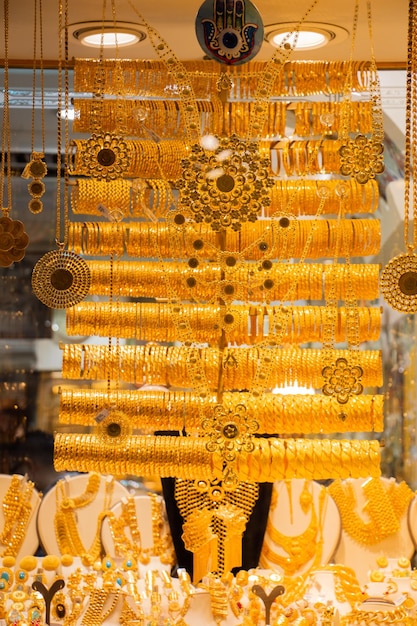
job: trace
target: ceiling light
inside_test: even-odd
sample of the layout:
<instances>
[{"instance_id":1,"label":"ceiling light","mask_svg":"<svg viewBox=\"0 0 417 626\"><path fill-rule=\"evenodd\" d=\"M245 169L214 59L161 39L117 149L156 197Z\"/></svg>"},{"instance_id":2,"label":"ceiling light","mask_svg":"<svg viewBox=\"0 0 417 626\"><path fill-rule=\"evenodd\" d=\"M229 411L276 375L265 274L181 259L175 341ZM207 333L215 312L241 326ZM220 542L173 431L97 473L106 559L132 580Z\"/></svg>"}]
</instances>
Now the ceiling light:
<instances>
[{"instance_id":1,"label":"ceiling light","mask_svg":"<svg viewBox=\"0 0 417 626\"><path fill-rule=\"evenodd\" d=\"M299 28L297 33L298 24L292 23L282 23L265 26L265 39L272 45L278 48L288 43L296 51L308 50L318 48L333 43L338 43L347 38L349 34L347 30L336 25L316 22L304 22Z\"/></svg>"},{"instance_id":2,"label":"ceiling light","mask_svg":"<svg viewBox=\"0 0 417 626\"><path fill-rule=\"evenodd\" d=\"M72 35L78 42L90 47L107 48L115 48L137 44L146 38L146 33L134 24L127 22L105 22L103 23L91 22L81 23L71 25Z\"/></svg>"}]
</instances>

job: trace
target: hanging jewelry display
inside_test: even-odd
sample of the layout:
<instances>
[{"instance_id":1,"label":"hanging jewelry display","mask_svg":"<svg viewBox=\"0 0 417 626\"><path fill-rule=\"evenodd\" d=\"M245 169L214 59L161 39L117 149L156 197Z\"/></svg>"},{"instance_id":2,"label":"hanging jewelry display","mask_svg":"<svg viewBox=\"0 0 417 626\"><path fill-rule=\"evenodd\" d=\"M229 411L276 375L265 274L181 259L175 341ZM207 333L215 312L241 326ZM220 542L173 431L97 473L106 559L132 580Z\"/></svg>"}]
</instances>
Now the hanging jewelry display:
<instances>
[{"instance_id":1,"label":"hanging jewelry display","mask_svg":"<svg viewBox=\"0 0 417 626\"><path fill-rule=\"evenodd\" d=\"M65 248L68 236L68 167L67 156L65 156L64 167L63 238L61 234L61 208L62 200L61 196L62 138L62 119L58 115L57 140L57 186L56 229L56 242L58 250L48 252L36 263L32 275L32 287L35 294L42 303L51 308L62 309L72 306L84 299L88 293L90 285L90 272L87 264L79 255ZM64 46L65 68L64 76L65 110L68 110L69 91L68 76L68 30L67 26L68 14L67 0L65 6L65 28L63 28L63 6L61 1L59 5L59 33L64 32ZM62 109L62 43L60 34L59 45L58 98L58 110ZM64 127L65 131L65 148L67 148L68 138L68 115L65 115Z\"/></svg>"},{"instance_id":2,"label":"hanging jewelry display","mask_svg":"<svg viewBox=\"0 0 417 626\"><path fill-rule=\"evenodd\" d=\"M24 229L24 225L21 221L11 219L9 215L12 209L12 182L11 159L10 126L9 95L9 66L8 62L9 48L9 0L4 0L4 92L3 115L3 124L1 137L0 188L0 195L2 206L1 210L2 214L0 218L0 267L9 267L15 262L20 261L24 258L26 249L30 240ZM2 205L7 195L7 207Z\"/></svg>"},{"instance_id":3,"label":"hanging jewelry display","mask_svg":"<svg viewBox=\"0 0 417 626\"><path fill-rule=\"evenodd\" d=\"M186 280L189 289L193 290L193 281L196 281L196 273L191 271L192 270L200 267L204 255L213 253L218 256L221 266L224 271L233 272L240 268L243 260L243 255L227 252L227 250L218 250L218 243L214 242L214 245L207 246L206 233L203 238L191 241L194 253L190 255L188 266L190 269L190 275ZM219 329L224 329L225 331L234 330L239 324L241 313L236 306L230 307L235 297L237 282L229 279L228 283L221 281L222 290L216 292L216 296L224 300L225 304L220 311L220 320ZM155 45L161 58L165 61L170 72L172 72L176 80L178 72L180 78L181 96L184 96L184 103L191 108L191 112L194 113L193 106L194 102L189 102L190 96L190 88L188 84L189 77L183 67L174 57L164 41L152 31L152 36L155 41ZM243 252L247 254L248 250L256 250L257 248L261 251L260 257L262 269L269 271L271 262L269 257L273 257L280 246L275 244L271 246L268 241L265 241L265 231L263 236L260 233L258 241L255 237L252 246L243 246ZM192 332L190 336L188 322L184 322L184 317L192 316L192 311L189 312L185 310L185 305L180 305L177 310L184 315L174 316L170 315L177 331L177 337L183 338L188 350L193 345L193 339ZM213 415L203 422L207 426L208 432L215 434L219 424L229 424L229 418L235 426L240 421L236 415L229 413L228 409L225 411L219 402L219 406ZM167 279L170 265L165 263L163 259L165 255L161 248L162 238L158 224L158 229L155 229L155 234L151 234L151 239L147 238L150 243L149 248L149 256L154 256L155 252L161 261L160 265L164 269L163 274L165 279ZM175 212L173 220L172 212L168 216L173 223L167 227L167 232L164 238L169 240L178 238L178 233L184 230L183 224L187 223L188 228L188 222L180 212ZM196 384L197 393L201 393L206 397L208 387L201 373L201 367L188 366L191 371L191 377ZM171 306L166 307L167 315L173 311L172 305L177 308L176 303L180 298L180 294L174 289L170 280L164 280L165 283L169 282L169 291L173 296L173 301ZM261 92L260 102L269 93L273 76L266 71L267 81L263 83ZM288 232L292 232L294 228L291 218L292 216L283 215L279 217L281 230L285 231L285 225L289 226ZM256 123L251 125L251 132L255 133L256 129L262 120L265 112L261 106L255 115ZM194 131L198 130L198 124L196 118L192 115L187 118L192 120L188 126L190 130ZM308 236L306 243L306 248L301 251L302 257L306 256L309 251L310 241L313 236ZM270 277L264 281L264 290L269 291L274 282ZM284 314L282 309L276 308L276 314L277 320L273 323L278 323L279 316ZM139 311L137 307L133 307L129 306L136 320ZM131 239L136 225L132 225L129 229L129 239ZM264 385L259 385L259 377L258 379L256 393L261 393ZM326 198L326 194L321 194L321 207L325 204ZM71 315L68 319L70 325L70 329L73 333L76 327L72 325ZM276 237L277 233L272 231L268 236L272 240ZM199 357L197 353L192 353L191 358L197 360L198 365ZM90 316L93 326L97 327L97 319L94 315L94 323L92 317ZM225 438L220 441L221 448L226 444ZM219 442L211 441L209 445L214 445L219 446ZM141 311L140 316L145 315L145 308L141 307ZM76 316L80 313L80 319L85 316L81 309ZM142 251L137 250L135 256L139 255L142 256ZM157 328L162 328L166 324L156 324ZM112 242L114 242L115 233L113 228L112 237ZM199 318L199 323L203 322L203 318L200 313ZM314 230L321 230L318 225L314 225ZM124 227L117 228L117 232L120 233ZM157 237L157 243L151 242ZM159 334L157 340L163 340ZM232 430L227 428L229 436ZM159 317L161 314L162 309L159 309ZM319 221L320 226L325 224ZM266 364L261 361L262 367ZM101 225L97 227L101 231ZM101 248L101 254L105 250ZM335 234L338 229L334 228ZM143 317L144 323L147 318ZM133 325L136 324L132 318ZM206 311L209 313L209 306ZM149 325L146 322L146 329ZM354 224L358 224L357 219ZM89 229L93 233L93 228ZM278 61L281 62L281 56ZM323 254L323 248L320 253ZM231 442L228 442L229 448ZM129 327L133 330L133 326ZM131 333L131 329L127 332ZM156 339L156 335L152 338ZM235 452L231 452L232 456ZM166 318L165 312L163 315ZM85 311L87 315L87 308ZM210 248L209 252L206 251Z\"/></svg>"},{"instance_id":4,"label":"hanging jewelry display","mask_svg":"<svg viewBox=\"0 0 417 626\"><path fill-rule=\"evenodd\" d=\"M381 293L389 305L394 309L402 313L417 313L417 185L415 169L416 163L417 101L417 12L414 2L410 0L408 18L408 45L406 95L406 123L404 169L404 241L407 252L399 255L390 260L381 273L380 282Z\"/></svg>"},{"instance_id":5,"label":"hanging jewelry display","mask_svg":"<svg viewBox=\"0 0 417 626\"><path fill-rule=\"evenodd\" d=\"M122 73L119 60L117 37L115 43L116 49L115 70L114 77L116 93L115 106L115 127L113 132L103 132L101 125L101 119L103 115L104 97L103 82L99 73L95 82L91 126L93 131L91 135L85 142L82 152L82 161L85 169L84 174L94 179L102 180L107 182L122 178L127 175L130 167L130 162L133 157L130 141L126 140L127 128L127 122L126 109L121 100L120 84ZM114 26L116 27L116 15L115 0L111 0L111 6ZM107 2L103 1L102 26L104 34L104 27L106 7ZM100 45L100 62L104 60L104 46Z\"/></svg>"},{"instance_id":6,"label":"hanging jewelry display","mask_svg":"<svg viewBox=\"0 0 417 626\"><path fill-rule=\"evenodd\" d=\"M379 475L379 445L377 441L293 438L292 433L380 431L382 416L382 397L349 393L342 411L332 395L284 396L270 391L291 384L322 388L323 351L309 351L301 344L322 340L330 321L326 305L336 303L330 357L347 361L350 376L353 363L364 370L359 384L371 386L381 380L381 364L376 351L355 351L358 343L379 335L380 311L375 307L357 306L357 298L369 299L378 283L370 266L351 265L350 258L379 248L380 228L377 220L347 218L344 211L372 212L378 194L375 180L327 181L327 174L339 173L338 141L330 138L344 119L338 107L316 106L311 124L305 122L312 107L297 106L297 139L273 148L271 136L285 134L282 118L269 122L272 110L277 119L288 111L274 98L318 93L344 93L347 64L290 63L292 48L288 40L259 71L242 64L239 76L232 65L220 71L210 61L182 63L164 40L134 8L159 59L149 63L154 76L150 101L140 105L154 115L139 114L146 123L139 140L123 137L132 153L128 169L97 180L83 162L87 143L73 139L75 175L93 179L78 185L75 201L96 211L103 184L128 201L129 189L121 189L119 181L142 176L132 184L136 214L120 211L120 220L71 223L69 232L70 248L90 256L110 256L110 261L88 261L93 277L92 294L116 297L115 301L78 303L67 311L67 333L138 339L146 345L64 346L63 376L74 379L135 382L136 390L110 387L61 393L61 422L96 427L94 431L80 434L58 433L55 442L55 467L84 471L92 466L119 474L152 475L173 478L172 502L184 513L183 542L194 555L195 577L238 565L239 548L257 484L295 476L309 478ZM137 104L124 97L139 94L143 80L149 81L147 65L125 60L76 60L76 85L93 96L81 106L79 132L117 132L120 120L133 115ZM372 107L368 101L359 128L357 107L352 106L348 132L370 133ZM369 65L351 63L351 83L361 91L369 87ZM203 129L206 113L218 116L215 134L209 137ZM162 113L168 128L182 127L178 138L157 132L166 125L154 112ZM295 300L324 299L326 306L295 305ZM333 265L314 265L305 260L333 257ZM99 426L95 420L103 408L115 407ZM166 386L168 391L154 392L141 387L145 384ZM153 435L155 430L179 432L185 436ZM348 349L336 349L332 340L348 343ZM110 117L99 127L100 110ZM162 299L156 302L134 301L146 297ZM272 183L272 175L286 178ZM327 217L340 211L339 220Z\"/></svg>"},{"instance_id":7,"label":"hanging jewelry display","mask_svg":"<svg viewBox=\"0 0 417 626\"><path fill-rule=\"evenodd\" d=\"M45 192L45 186L42 180L47 175L47 168L46 164L43 160L45 151L45 130L44 107L44 82L43 59L43 23L42 0L34 0L34 34L33 57L32 109L31 161L25 166L22 176L24 178L32 178L28 185L28 191L32 198L29 202L28 207L31 212L35 214L42 212L43 208L43 204L41 198ZM37 50L37 36L39 26L39 50L41 105L41 126L42 148L41 152L35 151L35 123L37 75L37 61L38 57Z\"/></svg>"},{"instance_id":8,"label":"hanging jewelry display","mask_svg":"<svg viewBox=\"0 0 417 626\"><path fill-rule=\"evenodd\" d=\"M325 363L322 372L324 383L322 389L324 395L334 397L340 405L345 405L352 396L361 394L364 388L362 383L363 371L358 359L358 350L360 343L358 308L357 297L352 287L350 255L342 229L338 229L340 240L337 244L335 258L329 274L329 289L326 301L326 308L325 319L323 323L323 352ZM338 356L334 349L335 337L335 330L338 308L338 299L336 293L334 276L337 266L339 254L345 257L346 274L345 279L346 286L345 295L348 322L346 326L346 338L349 350L349 358ZM346 189L342 181L339 189L340 199L340 205L338 219L341 223L345 218L345 199ZM341 412L340 417L343 422L345 413Z\"/></svg>"},{"instance_id":9,"label":"hanging jewelry display","mask_svg":"<svg viewBox=\"0 0 417 626\"><path fill-rule=\"evenodd\" d=\"M372 108L372 129L369 137L361 133L352 139L349 135L351 110L353 55L356 39L359 14L359 0L355 1L355 6L350 59L342 108L342 117L339 138L342 144L339 149L340 163L340 172L342 176L352 176L358 183L363 184L384 171L383 153L384 149L383 140L384 140L383 119L378 72L373 45L372 23L371 0L366 1L368 27L371 50L371 59L369 69L370 77L370 92Z\"/></svg>"}]
</instances>

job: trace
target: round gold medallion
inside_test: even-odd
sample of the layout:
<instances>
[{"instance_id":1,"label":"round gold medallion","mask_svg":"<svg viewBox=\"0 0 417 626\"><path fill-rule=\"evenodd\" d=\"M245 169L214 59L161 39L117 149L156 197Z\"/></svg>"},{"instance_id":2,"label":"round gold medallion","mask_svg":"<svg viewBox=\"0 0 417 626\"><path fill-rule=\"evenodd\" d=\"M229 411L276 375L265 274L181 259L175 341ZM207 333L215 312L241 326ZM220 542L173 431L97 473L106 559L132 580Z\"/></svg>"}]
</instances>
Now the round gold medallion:
<instances>
[{"instance_id":1,"label":"round gold medallion","mask_svg":"<svg viewBox=\"0 0 417 626\"><path fill-rule=\"evenodd\" d=\"M89 291L91 279L89 267L81 257L73 252L65 250L57 250L46 253L35 265L32 275L32 287L35 294L42 303L51 308L62 309L70 307L78 303L85 298Z\"/></svg>"},{"instance_id":2,"label":"round gold medallion","mask_svg":"<svg viewBox=\"0 0 417 626\"><path fill-rule=\"evenodd\" d=\"M39 179L44 177L47 173L47 168L46 164L40 159L39 158L35 159L30 162L28 167L30 175L34 178Z\"/></svg>"},{"instance_id":3,"label":"round gold medallion","mask_svg":"<svg viewBox=\"0 0 417 626\"><path fill-rule=\"evenodd\" d=\"M417 254L402 254L391 259L382 272L380 279L380 287L382 295L390 306L397 311L405 313L413 313L417 312Z\"/></svg>"},{"instance_id":4,"label":"round gold medallion","mask_svg":"<svg viewBox=\"0 0 417 626\"><path fill-rule=\"evenodd\" d=\"M129 422L125 415L120 411L111 409L103 421L97 425L97 435L104 445L117 446L124 445L128 437L132 434L132 430L129 424Z\"/></svg>"}]
</instances>

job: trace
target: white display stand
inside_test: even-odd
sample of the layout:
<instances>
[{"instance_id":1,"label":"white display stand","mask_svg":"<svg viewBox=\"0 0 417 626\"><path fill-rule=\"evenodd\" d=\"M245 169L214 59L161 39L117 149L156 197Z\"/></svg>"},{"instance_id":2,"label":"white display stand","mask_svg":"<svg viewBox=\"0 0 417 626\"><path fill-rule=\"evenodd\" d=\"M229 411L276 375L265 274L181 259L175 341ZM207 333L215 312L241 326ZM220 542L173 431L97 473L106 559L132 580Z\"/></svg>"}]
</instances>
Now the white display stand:
<instances>
[{"instance_id":1,"label":"white display stand","mask_svg":"<svg viewBox=\"0 0 417 626\"><path fill-rule=\"evenodd\" d=\"M375 569L377 558L382 555L393 558L405 557L411 559L415 549L414 542L409 529L409 517L406 513L400 521L399 531L372 545L362 545L357 542L342 529L340 540L334 556L336 563L340 563L352 568L355 572L361 585L367 583L369 570ZM346 479L353 484L356 502L356 512L366 522L370 521L363 510L366 500L362 487L366 479ZM414 526L416 529L417 510L413 505L413 514ZM387 485L394 480L383 477L379 479Z\"/></svg>"},{"instance_id":2,"label":"white display stand","mask_svg":"<svg viewBox=\"0 0 417 626\"><path fill-rule=\"evenodd\" d=\"M141 546L144 551L152 549L154 544L152 519L153 495L142 494L131 497L134 503L136 515L141 541ZM111 531L109 519L106 517L103 521L101 533L102 543L106 554L117 560L116 550ZM171 564L163 564L158 557L151 557L149 564L144 565L138 562L139 571L142 576L149 569L164 569L170 572L171 568ZM123 506L128 499L124 495L111 509L117 519L121 515ZM161 534L170 533L169 527L164 515L164 504L162 496L157 496L159 504L162 506L162 516L164 523ZM134 540L127 527L125 531L129 539Z\"/></svg>"},{"instance_id":3,"label":"white display stand","mask_svg":"<svg viewBox=\"0 0 417 626\"><path fill-rule=\"evenodd\" d=\"M64 493L68 497L77 497L85 491L88 482L89 474L79 474L75 475L69 475L61 480L46 493L39 508L37 522L39 538L46 553L60 555L59 545L56 539L54 523L58 497L57 490L57 485L63 486ZM118 481L109 476L101 476L99 489L95 498L88 505L81 507L75 511L78 530L82 541L85 546L91 546L97 530L97 522L100 514L103 510L106 500L106 486L113 480L113 485L109 502L109 508L129 494L128 490Z\"/></svg>"},{"instance_id":4,"label":"white display stand","mask_svg":"<svg viewBox=\"0 0 417 626\"><path fill-rule=\"evenodd\" d=\"M315 539L317 550L321 549L318 542L322 537L321 555L319 561L315 566L324 565L330 562L338 543L341 529L341 520L336 504L330 497L323 486L314 481L306 481L302 479L293 479L289 481L278 481L274 483L273 490L277 493L273 493L273 500L276 495L278 499L275 508L271 508L269 515L273 525L279 532L287 536L295 538L303 533L309 526L312 514L311 505L308 510L304 511L301 506L300 500L303 490L307 485L312 497L312 501L318 521L319 527ZM264 546L269 545L277 555L288 557L288 553L277 544L268 538L268 528L265 534L265 542ZM283 568L271 561L265 555L265 561L262 561L262 566L284 573ZM301 565L294 575L299 575L311 568L314 561L313 557Z\"/></svg>"},{"instance_id":5,"label":"white display stand","mask_svg":"<svg viewBox=\"0 0 417 626\"><path fill-rule=\"evenodd\" d=\"M41 500L40 494L34 487L33 490L30 501L31 509L30 515L24 532L24 538L21 546L16 556L17 562L22 556L35 554L39 544L39 540L37 532L36 520ZM0 474L0 502L2 502L9 488L12 481L12 476L8 475ZM3 532L5 518L4 517L3 507L0 505L0 532ZM24 489L24 485L27 479L23 476L18 476L22 489ZM0 541L0 555L3 551L5 547Z\"/></svg>"},{"instance_id":6,"label":"white display stand","mask_svg":"<svg viewBox=\"0 0 417 626\"><path fill-rule=\"evenodd\" d=\"M415 547L417 550L417 497L414 497L410 504L408 511L408 526L411 537Z\"/></svg>"}]
</instances>

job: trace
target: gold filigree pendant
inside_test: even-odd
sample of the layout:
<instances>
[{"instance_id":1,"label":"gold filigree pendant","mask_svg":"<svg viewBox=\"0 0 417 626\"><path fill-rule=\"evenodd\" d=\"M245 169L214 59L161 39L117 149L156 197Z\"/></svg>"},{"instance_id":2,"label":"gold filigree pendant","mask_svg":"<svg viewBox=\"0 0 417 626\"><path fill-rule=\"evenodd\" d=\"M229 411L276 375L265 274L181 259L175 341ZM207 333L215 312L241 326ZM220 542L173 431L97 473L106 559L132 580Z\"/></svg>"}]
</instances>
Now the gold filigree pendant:
<instances>
[{"instance_id":1,"label":"gold filigree pendant","mask_svg":"<svg viewBox=\"0 0 417 626\"><path fill-rule=\"evenodd\" d=\"M371 179L375 178L376 174L381 174L384 170L384 166L383 155L384 147L382 143L376 141L372 138L368 139L365 135L359 134L353 139L346 142L339 148L340 166L340 174L343 176L350 176L356 180L359 184L365 184Z\"/></svg>"},{"instance_id":2,"label":"gold filigree pendant","mask_svg":"<svg viewBox=\"0 0 417 626\"><path fill-rule=\"evenodd\" d=\"M86 261L72 251L62 250L56 250L47 253L41 257L34 267L32 275L32 287L36 296L42 303L51 308L62 309L75 305L85 298L90 288L91 276L89 268Z\"/></svg>"},{"instance_id":3,"label":"gold filigree pendant","mask_svg":"<svg viewBox=\"0 0 417 626\"><path fill-rule=\"evenodd\" d=\"M360 395L363 391L363 386L361 382L363 371L361 367L357 365L350 365L346 359L342 357L337 359L335 363L324 367L322 371L324 382L322 389L323 394L327 396L334 396L339 404L346 404L352 395Z\"/></svg>"},{"instance_id":4,"label":"gold filigree pendant","mask_svg":"<svg viewBox=\"0 0 417 626\"><path fill-rule=\"evenodd\" d=\"M417 313L417 255L413 253L399 255L390 260L381 273L380 282L380 289L383 296L389 305L394 309L403 313Z\"/></svg>"}]
</instances>

